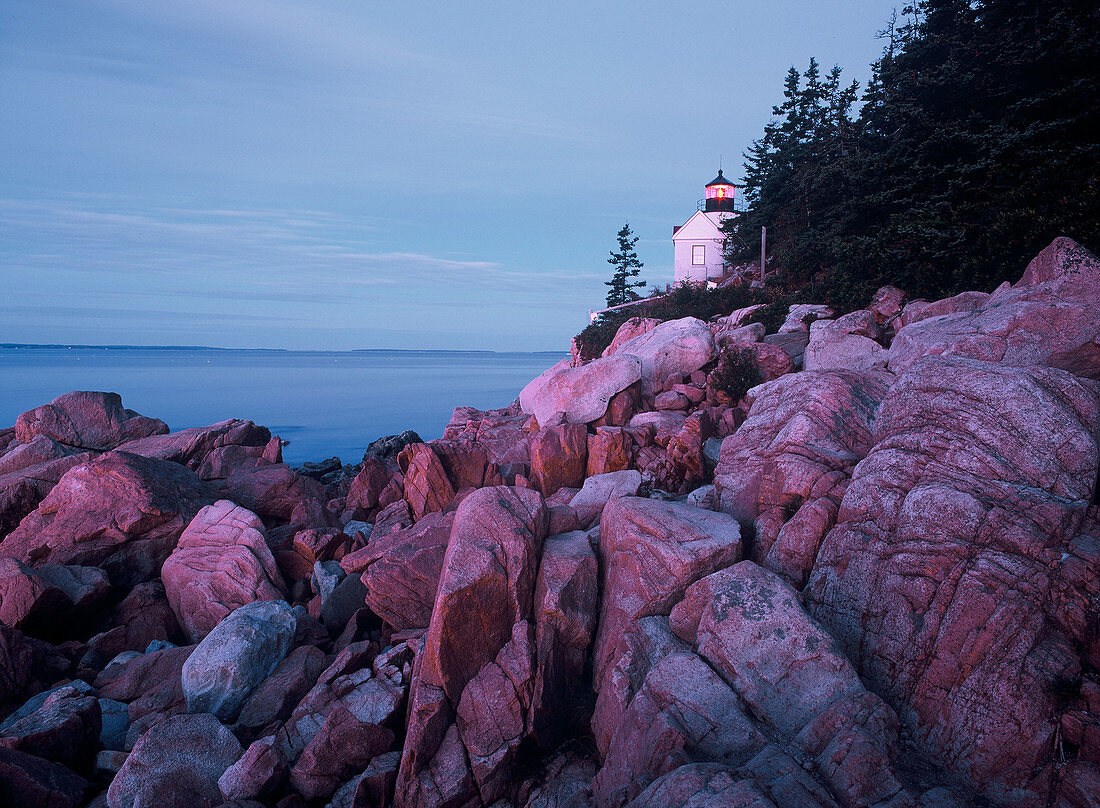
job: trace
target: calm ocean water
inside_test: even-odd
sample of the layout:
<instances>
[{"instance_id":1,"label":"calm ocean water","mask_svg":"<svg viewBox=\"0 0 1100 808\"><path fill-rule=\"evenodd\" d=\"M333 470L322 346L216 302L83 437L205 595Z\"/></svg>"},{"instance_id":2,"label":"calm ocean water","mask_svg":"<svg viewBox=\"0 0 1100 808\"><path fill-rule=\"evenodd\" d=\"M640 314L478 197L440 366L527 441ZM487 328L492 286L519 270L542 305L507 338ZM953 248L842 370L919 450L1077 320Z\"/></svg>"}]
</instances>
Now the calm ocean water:
<instances>
[{"instance_id":1,"label":"calm ocean water","mask_svg":"<svg viewBox=\"0 0 1100 808\"><path fill-rule=\"evenodd\" d=\"M305 352L252 350L19 347L0 347L0 426L13 426L17 415L71 390L100 390L120 393L125 407L166 421L172 430L205 425L234 417L253 420L290 441L283 454L288 463L338 456L346 463L358 463L367 444L379 437L412 428L426 440L439 438L455 407L465 405L486 409L507 406L530 380L560 359L561 354L422 351Z\"/></svg>"}]
</instances>

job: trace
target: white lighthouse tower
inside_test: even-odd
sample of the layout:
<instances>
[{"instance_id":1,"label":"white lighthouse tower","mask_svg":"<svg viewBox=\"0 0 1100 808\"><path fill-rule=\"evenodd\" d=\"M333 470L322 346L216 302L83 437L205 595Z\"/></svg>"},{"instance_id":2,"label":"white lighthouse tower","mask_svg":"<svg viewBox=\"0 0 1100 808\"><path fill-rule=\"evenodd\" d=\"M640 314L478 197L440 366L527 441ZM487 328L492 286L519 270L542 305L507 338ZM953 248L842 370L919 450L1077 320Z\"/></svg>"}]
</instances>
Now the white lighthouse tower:
<instances>
[{"instance_id":1,"label":"white lighthouse tower","mask_svg":"<svg viewBox=\"0 0 1100 808\"><path fill-rule=\"evenodd\" d=\"M734 186L719 169L717 177L706 185L706 196L703 206L681 226L674 227L672 240L674 244L674 281L678 284L685 281L695 284L703 284L719 280L723 273L723 247L724 236L719 227L725 218L737 215L734 206Z\"/></svg>"}]
</instances>

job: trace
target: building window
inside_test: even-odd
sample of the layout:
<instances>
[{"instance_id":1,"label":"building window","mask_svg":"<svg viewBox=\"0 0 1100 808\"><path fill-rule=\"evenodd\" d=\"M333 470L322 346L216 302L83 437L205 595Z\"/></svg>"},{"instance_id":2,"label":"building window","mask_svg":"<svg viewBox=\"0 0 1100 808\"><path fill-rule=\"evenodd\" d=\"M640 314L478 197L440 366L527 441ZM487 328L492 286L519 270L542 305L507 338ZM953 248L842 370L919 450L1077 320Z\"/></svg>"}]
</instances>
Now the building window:
<instances>
[{"instance_id":1,"label":"building window","mask_svg":"<svg viewBox=\"0 0 1100 808\"><path fill-rule=\"evenodd\" d=\"M705 265L705 245L692 245L692 265Z\"/></svg>"}]
</instances>

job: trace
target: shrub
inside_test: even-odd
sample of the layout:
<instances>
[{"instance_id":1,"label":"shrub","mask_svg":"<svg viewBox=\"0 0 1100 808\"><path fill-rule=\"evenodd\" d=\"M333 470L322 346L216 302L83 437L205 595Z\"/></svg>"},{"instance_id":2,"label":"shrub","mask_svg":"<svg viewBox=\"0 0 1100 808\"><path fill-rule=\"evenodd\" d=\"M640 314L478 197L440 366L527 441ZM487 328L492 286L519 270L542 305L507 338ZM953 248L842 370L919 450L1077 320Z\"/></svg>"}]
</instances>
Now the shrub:
<instances>
[{"instance_id":1,"label":"shrub","mask_svg":"<svg viewBox=\"0 0 1100 808\"><path fill-rule=\"evenodd\" d=\"M753 352L744 348L729 347L722 349L716 368L710 375L708 383L711 388L728 396L733 403L740 401L748 390L761 382L762 378L759 367Z\"/></svg>"},{"instance_id":2,"label":"shrub","mask_svg":"<svg viewBox=\"0 0 1100 808\"><path fill-rule=\"evenodd\" d=\"M645 306L641 305L622 310L607 312L599 316L596 321L592 323L580 332L575 338L579 349L581 359L586 361L600 357L602 353L611 343L619 327L630 317L639 316L638 310Z\"/></svg>"},{"instance_id":3,"label":"shrub","mask_svg":"<svg viewBox=\"0 0 1100 808\"><path fill-rule=\"evenodd\" d=\"M775 334L785 321L790 305L787 298L782 298L774 302L769 303L756 311L748 318L747 323L759 322L764 325L767 333Z\"/></svg>"}]
</instances>

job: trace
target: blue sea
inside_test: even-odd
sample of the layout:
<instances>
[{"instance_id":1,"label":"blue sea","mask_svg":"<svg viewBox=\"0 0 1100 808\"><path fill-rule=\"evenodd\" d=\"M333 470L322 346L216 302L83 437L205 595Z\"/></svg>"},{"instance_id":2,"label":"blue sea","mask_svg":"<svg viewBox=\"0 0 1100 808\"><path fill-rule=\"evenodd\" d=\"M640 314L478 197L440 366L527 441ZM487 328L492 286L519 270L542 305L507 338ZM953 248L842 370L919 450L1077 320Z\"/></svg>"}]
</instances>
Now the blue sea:
<instances>
[{"instance_id":1,"label":"blue sea","mask_svg":"<svg viewBox=\"0 0 1100 808\"><path fill-rule=\"evenodd\" d=\"M560 359L563 354L447 351L378 351L324 352L175 348L0 346L0 427L12 426L19 414L71 390L100 390L120 393L125 407L165 421L173 431L234 418L251 419L291 442L283 449L286 462L295 464L338 456L346 463L359 462L368 443L378 438L412 428L425 440L439 438L456 405L486 409L507 406L530 380Z\"/></svg>"}]
</instances>

